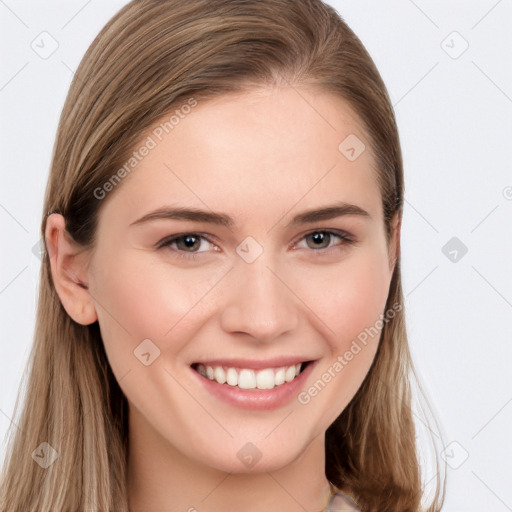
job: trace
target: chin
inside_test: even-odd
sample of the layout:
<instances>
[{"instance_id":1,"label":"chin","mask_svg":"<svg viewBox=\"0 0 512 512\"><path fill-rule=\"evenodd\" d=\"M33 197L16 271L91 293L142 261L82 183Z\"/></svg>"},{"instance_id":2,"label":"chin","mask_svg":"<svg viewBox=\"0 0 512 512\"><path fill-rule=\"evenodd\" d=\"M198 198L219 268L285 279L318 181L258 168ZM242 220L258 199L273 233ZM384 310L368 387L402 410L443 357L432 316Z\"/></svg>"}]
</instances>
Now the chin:
<instances>
[{"instance_id":1,"label":"chin","mask_svg":"<svg viewBox=\"0 0 512 512\"><path fill-rule=\"evenodd\" d=\"M223 472L238 474L253 474L277 471L287 466L300 457L303 451L296 446L285 447L281 445L277 446L270 442L265 443L257 441L253 443L247 440L241 441L232 439L227 444L216 443L216 447L213 451L211 446L204 449L190 456L200 463Z\"/></svg>"}]
</instances>

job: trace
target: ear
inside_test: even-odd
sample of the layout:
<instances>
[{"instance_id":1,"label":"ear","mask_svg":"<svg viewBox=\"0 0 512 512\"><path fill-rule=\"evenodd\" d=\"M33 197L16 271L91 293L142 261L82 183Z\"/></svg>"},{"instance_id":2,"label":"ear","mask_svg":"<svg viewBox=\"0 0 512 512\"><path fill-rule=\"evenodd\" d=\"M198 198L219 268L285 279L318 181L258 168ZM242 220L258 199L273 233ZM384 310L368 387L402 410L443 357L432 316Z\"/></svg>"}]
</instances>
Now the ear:
<instances>
[{"instance_id":1,"label":"ear","mask_svg":"<svg viewBox=\"0 0 512 512\"><path fill-rule=\"evenodd\" d=\"M88 252L75 242L66 230L65 220L62 215L53 213L47 219L45 230L45 238L48 251L53 282L57 293L68 315L76 322L83 325L91 324L98 319L94 303L88 289L87 278Z\"/></svg>"},{"instance_id":2,"label":"ear","mask_svg":"<svg viewBox=\"0 0 512 512\"><path fill-rule=\"evenodd\" d=\"M389 267L392 275L396 264L396 261L400 254L400 248L401 228L402 216L401 212L396 212L390 223L391 227L391 232L389 254Z\"/></svg>"}]
</instances>

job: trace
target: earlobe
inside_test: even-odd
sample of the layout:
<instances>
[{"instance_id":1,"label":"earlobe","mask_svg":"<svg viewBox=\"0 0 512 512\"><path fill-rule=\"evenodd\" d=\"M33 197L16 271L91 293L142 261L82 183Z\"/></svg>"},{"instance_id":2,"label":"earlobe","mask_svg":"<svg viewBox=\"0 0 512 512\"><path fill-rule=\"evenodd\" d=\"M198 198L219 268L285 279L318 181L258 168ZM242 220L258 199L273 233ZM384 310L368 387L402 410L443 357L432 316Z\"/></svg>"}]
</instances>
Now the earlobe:
<instances>
[{"instance_id":1,"label":"earlobe","mask_svg":"<svg viewBox=\"0 0 512 512\"><path fill-rule=\"evenodd\" d=\"M90 294L87 282L87 254L82 247L78 245L66 231L65 220L62 215L54 213L48 216L45 229L45 237L53 282L57 293L68 315L76 322L83 325L89 325L98 319L94 303Z\"/></svg>"}]
</instances>

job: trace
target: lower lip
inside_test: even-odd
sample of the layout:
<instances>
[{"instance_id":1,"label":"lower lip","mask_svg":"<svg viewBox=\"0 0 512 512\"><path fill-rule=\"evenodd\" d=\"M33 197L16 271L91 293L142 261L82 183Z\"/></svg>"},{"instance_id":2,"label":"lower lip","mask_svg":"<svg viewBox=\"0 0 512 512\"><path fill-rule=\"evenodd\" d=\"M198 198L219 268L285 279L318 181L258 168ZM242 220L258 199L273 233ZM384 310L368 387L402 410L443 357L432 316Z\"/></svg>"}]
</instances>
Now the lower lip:
<instances>
[{"instance_id":1,"label":"lower lip","mask_svg":"<svg viewBox=\"0 0 512 512\"><path fill-rule=\"evenodd\" d=\"M312 360L300 374L291 381L267 390L252 389L246 390L226 384L221 384L215 381L202 376L199 372L191 368L191 370L200 381L205 388L209 392L215 397L228 404L242 409L257 410L271 410L288 404L293 398L297 396L317 362Z\"/></svg>"}]
</instances>

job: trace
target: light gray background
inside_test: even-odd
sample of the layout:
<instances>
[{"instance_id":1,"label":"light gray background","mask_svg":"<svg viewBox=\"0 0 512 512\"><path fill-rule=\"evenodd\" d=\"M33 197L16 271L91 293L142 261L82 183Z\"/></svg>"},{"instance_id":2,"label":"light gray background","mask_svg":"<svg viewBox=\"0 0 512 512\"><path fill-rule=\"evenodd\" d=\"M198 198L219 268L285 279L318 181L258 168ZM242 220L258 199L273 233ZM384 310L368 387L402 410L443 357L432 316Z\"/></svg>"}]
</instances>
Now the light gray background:
<instances>
[{"instance_id":1,"label":"light gray background","mask_svg":"<svg viewBox=\"0 0 512 512\"><path fill-rule=\"evenodd\" d=\"M512 511L512 443L510 439L512 419L512 340L510 322L512 318L512 274L510 270L512 249L512 2L508 0L455 1L399 0L330 0L370 51L386 83L395 107L401 138L406 174L406 199L402 236L402 264L411 350L423 385L441 425L446 448L438 453L448 461L448 496L444 510L451 512ZM1 67L0 72L1 146L0 225L1 234L0 289L1 346L0 437L4 439L33 335L39 262L32 248L38 243L42 202L58 119L73 73L89 44L108 19L127 1L57 1L34 2L14 0L0 0ZM52 48L52 37L59 44L53 55L37 55ZM442 249L455 236L455 246ZM461 243L469 250L463 256Z\"/></svg>"}]
</instances>

